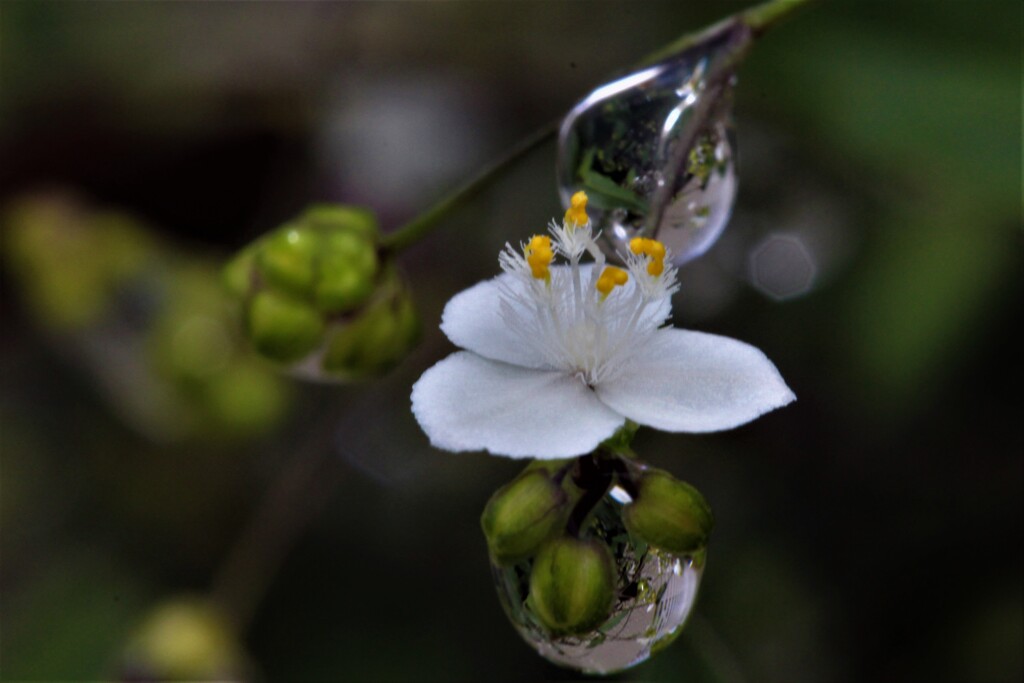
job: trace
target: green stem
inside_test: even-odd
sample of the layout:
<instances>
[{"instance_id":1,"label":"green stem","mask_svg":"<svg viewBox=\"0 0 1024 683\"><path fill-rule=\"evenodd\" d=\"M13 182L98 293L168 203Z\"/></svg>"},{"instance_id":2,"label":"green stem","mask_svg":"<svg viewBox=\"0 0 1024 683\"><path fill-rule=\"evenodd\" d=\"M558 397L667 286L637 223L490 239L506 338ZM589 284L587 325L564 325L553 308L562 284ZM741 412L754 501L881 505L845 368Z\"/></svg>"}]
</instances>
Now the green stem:
<instances>
[{"instance_id":1,"label":"green stem","mask_svg":"<svg viewBox=\"0 0 1024 683\"><path fill-rule=\"evenodd\" d=\"M387 251L398 253L419 241L435 229L448 214L466 203L496 180L505 169L554 136L558 128L558 120L542 127L518 143L507 153L481 170L476 176L401 227L383 238L382 247ZM734 64L738 64L752 40L802 7L817 0L772 0L737 14L704 31L689 33L653 52L640 61L636 66L640 67L652 64L679 52L704 39L708 35L740 23L750 29L750 40L737 49Z\"/></svg>"},{"instance_id":2,"label":"green stem","mask_svg":"<svg viewBox=\"0 0 1024 683\"><path fill-rule=\"evenodd\" d=\"M557 129L557 121L543 126L519 142L503 156L486 166L474 177L450 194L400 228L384 237L382 245L385 250L399 252L410 246L431 232L447 214L470 200L496 180L502 171L551 138Z\"/></svg>"},{"instance_id":3,"label":"green stem","mask_svg":"<svg viewBox=\"0 0 1024 683\"><path fill-rule=\"evenodd\" d=\"M760 35L780 22L790 17L793 13L817 0L773 0L746 10L740 14L740 20L752 29L755 35Z\"/></svg>"},{"instance_id":4,"label":"green stem","mask_svg":"<svg viewBox=\"0 0 1024 683\"><path fill-rule=\"evenodd\" d=\"M768 30L790 16L803 7L818 0L771 0L733 15L702 31L686 34L651 53L641 60L638 66L646 66L659 62L672 55L681 52L702 41L711 35L741 24L750 30L752 38L760 37Z\"/></svg>"},{"instance_id":5,"label":"green stem","mask_svg":"<svg viewBox=\"0 0 1024 683\"><path fill-rule=\"evenodd\" d=\"M613 435L600 444L599 450L614 456L627 460L636 460L637 456L631 447L632 441L640 426L631 420L627 420L624 425L617 430Z\"/></svg>"},{"instance_id":6,"label":"green stem","mask_svg":"<svg viewBox=\"0 0 1024 683\"><path fill-rule=\"evenodd\" d=\"M329 405L313 423L316 427L308 432L305 440L286 461L270 484L262 499L224 559L212 581L210 595L227 610L239 632L244 632L250 624L262 599L298 537L330 499L341 478L341 471L337 464L339 458L332 445L338 421L343 413Z\"/></svg>"}]
</instances>

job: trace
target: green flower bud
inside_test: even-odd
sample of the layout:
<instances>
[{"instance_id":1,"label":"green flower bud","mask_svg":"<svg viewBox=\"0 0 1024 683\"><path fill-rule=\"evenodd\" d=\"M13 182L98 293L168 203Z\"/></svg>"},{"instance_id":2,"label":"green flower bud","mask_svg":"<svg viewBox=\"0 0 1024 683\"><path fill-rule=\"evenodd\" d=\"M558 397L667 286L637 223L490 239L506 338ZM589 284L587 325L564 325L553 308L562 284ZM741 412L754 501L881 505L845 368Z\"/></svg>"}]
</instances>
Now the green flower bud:
<instances>
[{"instance_id":1,"label":"green flower bud","mask_svg":"<svg viewBox=\"0 0 1024 683\"><path fill-rule=\"evenodd\" d=\"M247 247L226 266L223 277L227 288L237 296L244 297L250 293L254 285L259 289L273 289L313 303L324 313L340 313L352 310L366 301L373 293L380 267L377 251L378 231L374 215L369 210L337 205L314 205L297 218Z\"/></svg>"},{"instance_id":2,"label":"green flower bud","mask_svg":"<svg viewBox=\"0 0 1024 683\"><path fill-rule=\"evenodd\" d=\"M709 506L701 494L692 486L676 479L666 472L659 470L651 470L644 474L638 485L638 497L623 510L623 520L629 532L651 545L679 555L691 554L705 547L713 524L713 518Z\"/></svg>"},{"instance_id":3,"label":"green flower bud","mask_svg":"<svg viewBox=\"0 0 1024 683\"><path fill-rule=\"evenodd\" d=\"M246 308L247 332L259 354L288 365L308 358L306 363L293 365L292 372L315 379L351 380L382 374L403 359L419 338L420 324L409 293L391 265L380 260L378 227L372 211L339 205L314 205L288 224L245 248L225 267L222 276L225 285Z\"/></svg>"},{"instance_id":4,"label":"green flower bud","mask_svg":"<svg viewBox=\"0 0 1024 683\"><path fill-rule=\"evenodd\" d=\"M353 379L378 375L390 369L403 359L419 338L420 326L418 317L408 291L401 284L396 275L392 274L390 278L390 287L385 288L378 297L353 319L338 327L328 339L322 363L323 369L330 374Z\"/></svg>"},{"instance_id":5,"label":"green flower bud","mask_svg":"<svg viewBox=\"0 0 1024 683\"><path fill-rule=\"evenodd\" d=\"M287 226L271 234L262 244L258 252L257 263L260 272L266 279L269 284L286 292L299 296L306 296L313 286L315 275L315 259L321 245L320 236L311 230L295 226Z\"/></svg>"},{"instance_id":6,"label":"green flower bud","mask_svg":"<svg viewBox=\"0 0 1024 683\"><path fill-rule=\"evenodd\" d=\"M319 313L310 306L290 297L270 291L264 291L256 295L250 303L248 310L248 330L252 343L261 354L281 362L292 362L303 358L319 345L324 331L324 324Z\"/></svg>"},{"instance_id":7,"label":"green flower bud","mask_svg":"<svg viewBox=\"0 0 1024 683\"><path fill-rule=\"evenodd\" d=\"M166 602L151 612L127 646L124 658L124 672L127 678L150 680L233 680L243 675L246 667L245 658L238 638L225 615L213 604L200 598L187 597Z\"/></svg>"},{"instance_id":8,"label":"green flower bud","mask_svg":"<svg viewBox=\"0 0 1024 683\"><path fill-rule=\"evenodd\" d=\"M316 204L309 207L301 216L302 223L315 230L322 231L344 230L355 233L371 241L376 241L378 233L377 221L372 211L362 208L344 205L326 204Z\"/></svg>"},{"instance_id":9,"label":"green flower bud","mask_svg":"<svg viewBox=\"0 0 1024 683\"><path fill-rule=\"evenodd\" d=\"M494 493L488 502L481 517L481 523L491 555L496 564L503 565L510 564L534 555L540 546L551 537L563 531L571 509L567 494L544 471L535 470L526 472Z\"/></svg>"},{"instance_id":10,"label":"green flower bud","mask_svg":"<svg viewBox=\"0 0 1024 683\"><path fill-rule=\"evenodd\" d=\"M615 562L607 545L596 539L583 540L569 537L560 537L549 541L542 546L534 561L531 573L528 603L542 623L554 634L579 634L594 629L609 616L615 595L616 577Z\"/></svg>"},{"instance_id":11,"label":"green flower bud","mask_svg":"<svg viewBox=\"0 0 1024 683\"><path fill-rule=\"evenodd\" d=\"M364 302L373 291L378 267L376 246L372 239L356 231L338 231L325 236L320 261L320 271L314 294L317 307L326 312L340 312L352 309Z\"/></svg>"},{"instance_id":12,"label":"green flower bud","mask_svg":"<svg viewBox=\"0 0 1024 683\"><path fill-rule=\"evenodd\" d=\"M241 251L225 265L221 274L222 283L227 291L232 295L239 298L243 298L248 295L253 285L253 278L256 260L261 242L250 245Z\"/></svg>"},{"instance_id":13,"label":"green flower bud","mask_svg":"<svg viewBox=\"0 0 1024 683\"><path fill-rule=\"evenodd\" d=\"M164 296L145 332L146 360L159 389L146 403L155 407L146 414L155 416L153 427L166 434L225 436L248 436L274 427L288 405L287 384L252 354L250 346L242 336L237 313L237 303L224 290L213 266L193 257L188 261L175 262L155 273Z\"/></svg>"},{"instance_id":14,"label":"green flower bud","mask_svg":"<svg viewBox=\"0 0 1024 683\"><path fill-rule=\"evenodd\" d=\"M250 434L264 431L274 426L288 406L288 395L279 378L251 357L239 359L224 372L211 379L206 388L206 404L211 415L231 433Z\"/></svg>"}]
</instances>

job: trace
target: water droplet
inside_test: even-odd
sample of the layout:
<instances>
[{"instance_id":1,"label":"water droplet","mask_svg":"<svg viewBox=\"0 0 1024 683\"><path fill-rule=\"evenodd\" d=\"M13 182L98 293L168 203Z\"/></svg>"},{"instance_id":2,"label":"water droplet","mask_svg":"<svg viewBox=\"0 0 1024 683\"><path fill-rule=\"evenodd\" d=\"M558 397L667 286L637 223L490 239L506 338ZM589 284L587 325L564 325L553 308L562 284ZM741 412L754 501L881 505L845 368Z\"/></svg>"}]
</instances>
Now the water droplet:
<instances>
[{"instance_id":1,"label":"water droplet","mask_svg":"<svg viewBox=\"0 0 1024 683\"><path fill-rule=\"evenodd\" d=\"M559 136L558 181L561 198L566 207L573 192L582 189L590 195L590 213L608 253L625 252L629 239L640 234L657 238L671 248L677 265L702 255L718 238L729 219L737 190L736 141L729 119L733 81L730 64L744 38L735 28L727 28L662 62L599 87L577 104L563 122Z\"/></svg>"},{"instance_id":2,"label":"water droplet","mask_svg":"<svg viewBox=\"0 0 1024 683\"><path fill-rule=\"evenodd\" d=\"M549 633L529 604L530 576L533 562L532 558L504 567L492 565L492 572L501 603L517 631L539 654L555 664L589 673L613 673L642 662L674 639L689 615L695 601L704 563L692 557L681 557L643 544L630 537L621 519L622 504L613 493L618 487L613 487L594 508L579 536L598 539L607 544L615 561L617 576L613 606L607 618L594 629L580 634L556 636Z\"/></svg>"}]
</instances>

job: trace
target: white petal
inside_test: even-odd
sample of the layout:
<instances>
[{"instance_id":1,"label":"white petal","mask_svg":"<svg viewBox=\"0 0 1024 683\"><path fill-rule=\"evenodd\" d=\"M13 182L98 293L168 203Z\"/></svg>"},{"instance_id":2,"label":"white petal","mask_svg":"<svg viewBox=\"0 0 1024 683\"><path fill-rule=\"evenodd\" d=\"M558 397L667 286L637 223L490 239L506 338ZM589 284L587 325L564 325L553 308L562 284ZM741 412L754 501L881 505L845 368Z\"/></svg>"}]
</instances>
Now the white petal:
<instances>
[{"instance_id":1,"label":"white petal","mask_svg":"<svg viewBox=\"0 0 1024 683\"><path fill-rule=\"evenodd\" d=\"M461 292L448 301L442 315L441 329L454 344L490 359L530 368L539 368L545 366L545 359L529 345L523 344L519 336L509 329L501 313L501 286L512 287L519 291L522 285L511 275L503 274L497 277L487 280ZM515 301L509 301L512 306L521 307Z\"/></svg>"},{"instance_id":2,"label":"white petal","mask_svg":"<svg viewBox=\"0 0 1024 683\"><path fill-rule=\"evenodd\" d=\"M578 379L559 372L533 370L492 361L468 352L457 352L428 369L412 388L413 413L435 447L452 451L486 450L494 454L520 458L530 457L544 459L571 457L590 452L613 433L625 419L601 403L590 389Z\"/></svg>"},{"instance_id":3,"label":"white petal","mask_svg":"<svg viewBox=\"0 0 1024 683\"><path fill-rule=\"evenodd\" d=\"M770 360L757 348L727 337L676 329L665 329L658 332L641 354L634 358L627 370L596 390L600 399L613 409L640 424L671 432L707 432L729 429L746 423L766 412L787 404L796 399Z\"/></svg>"}]
</instances>

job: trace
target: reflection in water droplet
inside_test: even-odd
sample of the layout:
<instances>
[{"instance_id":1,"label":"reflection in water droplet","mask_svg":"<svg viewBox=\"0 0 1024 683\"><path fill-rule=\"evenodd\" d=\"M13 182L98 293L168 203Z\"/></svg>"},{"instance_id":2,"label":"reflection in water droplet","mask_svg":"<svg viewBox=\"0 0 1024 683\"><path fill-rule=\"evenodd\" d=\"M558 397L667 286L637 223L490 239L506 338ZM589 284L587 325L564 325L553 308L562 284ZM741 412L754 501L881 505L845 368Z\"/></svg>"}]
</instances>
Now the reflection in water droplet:
<instances>
[{"instance_id":1,"label":"reflection in water droplet","mask_svg":"<svg viewBox=\"0 0 1024 683\"><path fill-rule=\"evenodd\" d=\"M614 485L609 491L609 495L616 501L623 504L631 503L633 500L632 496L622 487L618 485Z\"/></svg>"},{"instance_id":2,"label":"reflection in water droplet","mask_svg":"<svg viewBox=\"0 0 1024 683\"><path fill-rule=\"evenodd\" d=\"M703 254L718 238L729 219L737 188L735 137L728 119L733 79L720 77L740 37L728 29L657 65L632 74L596 89L573 108L562 124L559 140L558 181L563 204L567 206L572 193L583 188L590 197L591 218L603 235L607 252L624 252L629 239L641 233L659 239L672 249L677 265Z\"/></svg>"},{"instance_id":3,"label":"reflection in water droplet","mask_svg":"<svg viewBox=\"0 0 1024 683\"><path fill-rule=\"evenodd\" d=\"M635 542L626 531L620 516L622 505L610 491L597 506L581 536L588 534L607 543L615 558L618 576L614 606L608 618L594 630L577 635L551 636L527 602L532 558L507 567L491 566L501 603L518 632L537 652L553 663L589 673L612 673L640 663L671 642L679 633L695 602L703 566L703 558L682 557Z\"/></svg>"}]
</instances>

